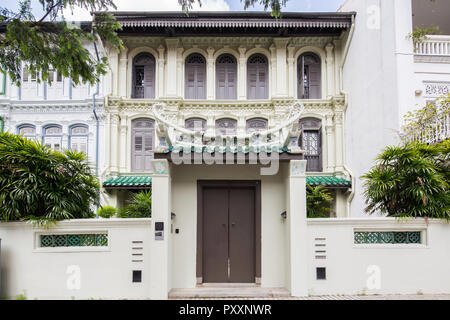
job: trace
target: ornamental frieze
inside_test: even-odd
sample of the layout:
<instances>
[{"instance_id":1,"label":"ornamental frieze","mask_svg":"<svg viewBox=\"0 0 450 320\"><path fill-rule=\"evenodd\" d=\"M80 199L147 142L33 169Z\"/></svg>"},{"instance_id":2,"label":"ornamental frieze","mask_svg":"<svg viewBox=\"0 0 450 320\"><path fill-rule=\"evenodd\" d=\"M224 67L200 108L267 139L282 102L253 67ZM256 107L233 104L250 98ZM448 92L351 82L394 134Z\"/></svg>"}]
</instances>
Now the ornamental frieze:
<instances>
[{"instance_id":1,"label":"ornamental frieze","mask_svg":"<svg viewBox=\"0 0 450 320\"><path fill-rule=\"evenodd\" d=\"M425 83L425 95L427 96L436 97L449 94L450 92L450 83Z\"/></svg>"}]
</instances>

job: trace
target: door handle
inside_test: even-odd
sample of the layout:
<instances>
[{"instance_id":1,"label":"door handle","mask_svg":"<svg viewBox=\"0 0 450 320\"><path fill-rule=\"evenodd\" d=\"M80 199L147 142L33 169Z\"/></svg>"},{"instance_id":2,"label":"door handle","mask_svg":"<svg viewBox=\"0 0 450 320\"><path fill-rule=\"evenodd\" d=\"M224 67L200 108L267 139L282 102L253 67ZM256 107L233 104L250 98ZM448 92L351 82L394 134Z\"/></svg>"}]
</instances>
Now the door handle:
<instances>
[{"instance_id":1,"label":"door handle","mask_svg":"<svg viewBox=\"0 0 450 320\"><path fill-rule=\"evenodd\" d=\"M233 227L237 224L233 222L231 225L233 226L231 227Z\"/></svg>"}]
</instances>

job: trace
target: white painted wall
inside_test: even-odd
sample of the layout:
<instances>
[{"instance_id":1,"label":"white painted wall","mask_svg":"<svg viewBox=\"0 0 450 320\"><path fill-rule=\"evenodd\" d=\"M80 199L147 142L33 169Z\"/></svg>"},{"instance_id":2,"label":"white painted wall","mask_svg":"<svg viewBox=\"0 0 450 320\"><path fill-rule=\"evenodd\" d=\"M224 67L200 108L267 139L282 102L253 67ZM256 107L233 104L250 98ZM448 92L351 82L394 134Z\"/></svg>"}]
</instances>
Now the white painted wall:
<instances>
[{"instance_id":1,"label":"white painted wall","mask_svg":"<svg viewBox=\"0 0 450 320\"><path fill-rule=\"evenodd\" d=\"M450 229L450 224L444 221L430 220L428 225L421 219L404 221L400 222L392 218L357 218L352 219L308 219L309 252L308 267L308 281L309 295L332 294L415 294L419 292L426 293L450 293ZM355 230L390 231L423 230L425 237L423 245L354 245L353 232ZM381 285L380 289L371 290L367 288L367 280L374 272L367 272L367 268L373 265L379 266ZM315 238L325 238L326 259L315 259ZM316 267L326 267L327 280L316 280Z\"/></svg>"},{"instance_id":2,"label":"white painted wall","mask_svg":"<svg viewBox=\"0 0 450 320\"><path fill-rule=\"evenodd\" d=\"M286 287L286 245L285 241L286 223L281 217L281 213L286 210L285 188L284 173L286 169L286 164L281 164L281 171L276 176L260 176L260 166L254 165L188 165L172 166L172 211L177 215L173 222L173 229L179 228L180 232L172 235L172 288L193 288L196 284L196 257L197 235L197 180L261 180L261 222L262 226L261 279L261 287Z\"/></svg>"},{"instance_id":3,"label":"white painted wall","mask_svg":"<svg viewBox=\"0 0 450 320\"><path fill-rule=\"evenodd\" d=\"M28 299L69 299L73 298L78 299L100 298L105 299L141 299L150 297L150 270L151 248L153 239L151 235L151 219L86 219L59 222L57 226L50 230L33 229L30 224L22 222L0 223L0 236L2 240L1 291L2 296L13 297L24 292ZM108 231L109 247L55 248L37 248L36 233L41 232L56 232L60 233L73 232L82 233L92 231ZM81 285L80 290L69 290L66 283L70 275L66 273L68 266L79 265L81 273ZM134 240L143 241L143 245L135 245L143 248L143 262L132 262L132 244ZM132 283L132 270L142 270L142 283Z\"/></svg>"}]
</instances>

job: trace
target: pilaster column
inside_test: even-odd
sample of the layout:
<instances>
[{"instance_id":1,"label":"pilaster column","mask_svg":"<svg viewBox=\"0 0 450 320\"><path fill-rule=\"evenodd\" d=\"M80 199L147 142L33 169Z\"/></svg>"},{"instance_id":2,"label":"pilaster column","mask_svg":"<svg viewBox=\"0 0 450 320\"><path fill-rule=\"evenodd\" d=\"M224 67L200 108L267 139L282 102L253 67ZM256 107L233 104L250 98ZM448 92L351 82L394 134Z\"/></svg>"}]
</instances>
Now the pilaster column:
<instances>
[{"instance_id":1,"label":"pilaster column","mask_svg":"<svg viewBox=\"0 0 450 320\"><path fill-rule=\"evenodd\" d=\"M156 97L157 99L164 96L164 72L165 60L164 56L165 48L161 45L160 45L157 50L158 50L158 63L157 84L158 89L156 93Z\"/></svg>"},{"instance_id":2,"label":"pilaster column","mask_svg":"<svg viewBox=\"0 0 450 320\"><path fill-rule=\"evenodd\" d=\"M340 66L342 57L341 54L342 41L340 40L335 40L333 41L334 45L334 54L335 60L334 67L335 73L334 71L335 77L334 76L335 89L335 94L340 94L342 89L341 86L341 71Z\"/></svg>"},{"instance_id":3,"label":"pilaster column","mask_svg":"<svg viewBox=\"0 0 450 320\"><path fill-rule=\"evenodd\" d=\"M178 47L177 50L177 72L178 76L177 80L177 95L180 97L184 96L183 95L183 89L184 81L183 77L184 71L183 73L184 63L183 56L184 48Z\"/></svg>"},{"instance_id":4,"label":"pilaster column","mask_svg":"<svg viewBox=\"0 0 450 320\"><path fill-rule=\"evenodd\" d=\"M247 63L245 53L248 49L245 47L241 46L238 48L239 54L238 75L238 99L241 100L245 100L247 95L246 91L247 87L247 70L246 65Z\"/></svg>"},{"instance_id":5,"label":"pilaster column","mask_svg":"<svg viewBox=\"0 0 450 320\"><path fill-rule=\"evenodd\" d=\"M118 137L119 115L115 113L116 114L111 114L110 122L111 124L111 131L110 135L111 139L111 144L110 148L111 152L110 157L111 172L113 173L117 173L118 171L118 146L119 142Z\"/></svg>"},{"instance_id":6,"label":"pilaster column","mask_svg":"<svg viewBox=\"0 0 450 320\"><path fill-rule=\"evenodd\" d=\"M148 274L150 286L150 299L168 299L169 286L171 274L170 255L171 229L171 181L170 170L168 160L163 160L152 160L153 175L152 176L152 198L158 201L152 201L151 254L152 257L157 257L157 259L150 259L150 269ZM161 226L162 223L163 229L163 237L158 239L155 235L155 225Z\"/></svg>"},{"instance_id":7,"label":"pilaster column","mask_svg":"<svg viewBox=\"0 0 450 320\"><path fill-rule=\"evenodd\" d=\"M272 44L269 49L271 53L270 62L270 69L269 73L270 75L269 94L269 98L276 96L277 92L277 74L276 76L277 70L277 69L276 48L274 44Z\"/></svg>"},{"instance_id":8,"label":"pilaster column","mask_svg":"<svg viewBox=\"0 0 450 320\"><path fill-rule=\"evenodd\" d=\"M121 115L120 118L120 125L119 129L120 137L120 144L119 144L121 152L120 153L120 168L121 172L125 172L126 170L126 166L127 152L123 151L128 150L127 145L127 127L128 129L127 123L127 119L126 115Z\"/></svg>"},{"instance_id":9,"label":"pilaster column","mask_svg":"<svg viewBox=\"0 0 450 320\"><path fill-rule=\"evenodd\" d=\"M41 81L40 82L36 82L37 86L38 94L38 99L40 100L44 100L46 97L46 89L47 83L45 82L41 79ZM41 78L40 72L38 75L39 78Z\"/></svg>"},{"instance_id":10,"label":"pilaster column","mask_svg":"<svg viewBox=\"0 0 450 320\"><path fill-rule=\"evenodd\" d=\"M280 39L273 39L276 47L276 82L277 86L276 95L278 97L288 97L287 78L287 63L286 65L287 58L286 53L286 49L289 39L284 38Z\"/></svg>"},{"instance_id":11,"label":"pilaster column","mask_svg":"<svg viewBox=\"0 0 450 320\"><path fill-rule=\"evenodd\" d=\"M127 69L128 59L127 54L128 50L125 46L120 52L119 68L119 72L118 85L118 93L120 97L127 97L127 85L129 84L127 80Z\"/></svg>"},{"instance_id":12,"label":"pilaster column","mask_svg":"<svg viewBox=\"0 0 450 320\"><path fill-rule=\"evenodd\" d=\"M289 97L293 97L295 100L297 97L296 87L295 70L295 64L294 53L295 47L293 46L289 46L287 47L288 53L288 59L287 57L288 65L288 95Z\"/></svg>"},{"instance_id":13,"label":"pilaster column","mask_svg":"<svg viewBox=\"0 0 450 320\"><path fill-rule=\"evenodd\" d=\"M6 94L10 96L11 100L19 100L20 98L20 87L15 85L16 84L12 82L8 74L7 76L7 90ZM8 90L9 88L10 92L8 94Z\"/></svg>"},{"instance_id":14,"label":"pilaster column","mask_svg":"<svg viewBox=\"0 0 450 320\"><path fill-rule=\"evenodd\" d=\"M327 96L333 96L335 93L335 87L334 66L334 46L331 42L325 46L326 52L326 58L327 78Z\"/></svg>"},{"instance_id":15,"label":"pilaster column","mask_svg":"<svg viewBox=\"0 0 450 320\"><path fill-rule=\"evenodd\" d=\"M207 99L212 101L215 97L215 75L214 77L215 71L215 62L214 55L215 49L211 47L207 48L207 73L206 77L207 93Z\"/></svg>"},{"instance_id":16,"label":"pilaster column","mask_svg":"<svg viewBox=\"0 0 450 320\"><path fill-rule=\"evenodd\" d=\"M307 279L308 269L308 252L310 249L308 242L306 203L306 160L291 160L287 180L287 188L286 192L287 202L286 206L287 212L286 222L287 226L288 242L287 246L288 260L288 281L287 286L290 291L292 296L308 296L308 289Z\"/></svg>"},{"instance_id":17,"label":"pilaster column","mask_svg":"<svg viewBox=\"0 0 450 320\"><path fill-rule=\"evenodd\" d=\"M335 141L333 135L334 133L333 116L332 114L327 114L326 117L325 129L326 133L327 149L327 171L331 172L334 171L335 163Z\"/></svg>"},{"instance_id":18,"label":"pilaster column","mask_svg":"<svg viewBox=\"0 0 450 320\"><path fill-rule=\"evenodd\" d=\"M167 59L166 76L165 80L166 84L166 97L175 97L177 94L177 80L180 75L177 75L177 50L179 42L179 39L166 39L167 51Z\"/></svg>"},{"instance_id":19,"label":"pilaster column","mask_svg":"<svg viewBox=\"0 0 450 320\"><path fill-rule=\"evenodd\" d=\"M344 167L343 166L344 162L343 157L344 156L343 149L343 122L344 112L340 111L335 113L335 134L336 162L336 168L335 166L336 171L344 171Z\"/></svg>"},{"instance_id":20,"label":"pilaster column","mask_svg":"<svg viewBox=\"0 0 450 320\"><path fill-rule=\"evenodd\" d=\"M110 52L109 61L111 77L111 93L113 96L117 96L119 91L118 86L119 88L119 76L118 72L119 68L118 63L119 65L119 53L115 50L111 50Z\"/></svg>"}]
</instances>

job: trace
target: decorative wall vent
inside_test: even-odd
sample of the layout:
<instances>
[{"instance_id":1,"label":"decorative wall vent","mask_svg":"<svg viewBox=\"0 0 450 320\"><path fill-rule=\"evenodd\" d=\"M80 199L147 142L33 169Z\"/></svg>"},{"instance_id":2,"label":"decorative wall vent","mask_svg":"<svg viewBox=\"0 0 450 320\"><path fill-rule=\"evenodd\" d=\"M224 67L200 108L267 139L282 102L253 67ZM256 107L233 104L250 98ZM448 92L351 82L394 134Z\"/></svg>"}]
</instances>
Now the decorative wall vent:
<instances>
[{"instance_id":1,"label":"decorative wall vent","mask_svg":"<svg viewBox=\"0 0 450 320\"><path fill-rule=\"evenodd\" d=\"M421 231L406 231L408 232L400 231L363 231L355 231L354 234L354 243L357 244L422 244L422 238Z\"/></svg>"},{"instance_id":2,"label":"decorative wall vent","mask_svg":"<svg viewBox=\"0 0 450 320\"><path fill-rule=\"evenodd\" d=\"M40 235L40 247L46 248L51 247L101 247L108 246L108 233L102 233L94 234L90 233L88 234L50 234Z\"/></svg>"},{"instance_id":3,"label":"decorative wall vent","mask_svg":"<svg viewBox=\"0 0 450 320\"><path fill-rule=\"evenodd\" d=\"M131 250L132 262L140 263L143 262L143 241L137 240L133 240L132 243Z\"/></svg>"},{"instance_id":4,"label":"decorative wall vent","mask_svg":"<svg viewBox=\"0 0 450 320\"><path fill-rule=\"evenodd\" d=\"M326 259L326 238L322 237L319 237L315 238L314 250L315 254L315 259L318 260L322 260Z\"/></svg>"}]
</instances>

